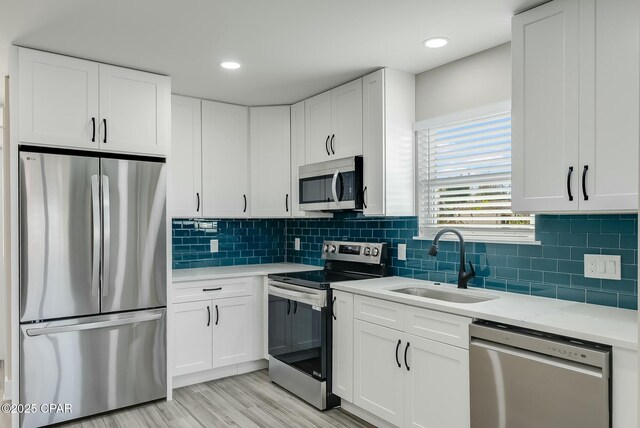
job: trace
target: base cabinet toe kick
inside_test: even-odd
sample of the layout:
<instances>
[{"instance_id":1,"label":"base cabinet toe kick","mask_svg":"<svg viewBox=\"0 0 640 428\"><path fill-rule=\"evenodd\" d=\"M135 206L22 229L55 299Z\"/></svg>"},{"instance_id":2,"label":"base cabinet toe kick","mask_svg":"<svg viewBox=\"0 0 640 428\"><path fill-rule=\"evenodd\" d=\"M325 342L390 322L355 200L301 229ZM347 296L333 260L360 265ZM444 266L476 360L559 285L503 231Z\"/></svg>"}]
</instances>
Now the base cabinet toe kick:
<instances>
[{"instance_id":1,"label":"base cabinet toe kick","mask_svg":"<svg viewBox=\"0 0 640 428\"><path fill-rule=\"evenodd\" d=\"M333 321L334 334L332 392L342 398L342 409L377 426L417 427L488 428L522 426L524 420L537 420L535 426L622 428L637 426L638 383L637 378L637 351L619 348L481 320L338 290L334 290L337 304Z\"/></svg>"}]
</instances>

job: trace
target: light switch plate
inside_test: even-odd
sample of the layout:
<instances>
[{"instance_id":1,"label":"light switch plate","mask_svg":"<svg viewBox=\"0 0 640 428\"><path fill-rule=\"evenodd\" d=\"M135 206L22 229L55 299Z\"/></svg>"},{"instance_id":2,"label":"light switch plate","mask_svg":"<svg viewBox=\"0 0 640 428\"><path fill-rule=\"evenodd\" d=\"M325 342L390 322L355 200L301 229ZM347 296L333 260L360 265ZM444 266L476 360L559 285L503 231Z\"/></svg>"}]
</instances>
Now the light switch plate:
<instances>
[{"instance_id":1,"label":"light switch plate","mask_svg":"<svg viewBox=\"0 0 640 428\"><path fill-rule=\"evenodd\" d=\"M210 252L213 253L217 253L219 250L218 240L217 239L214 239L210 240Z\"/></svg>"},{"instance_id":2,"label":"light switch plate","mask_svg":"<svg viewBox=\"0 0 640 428\"><path fill-rule=\"evenodd\" d=\"M406 244L398 244L398 260L406 260Z\"/></svg>"},{"instance_id":3,"label":"light switch plate","mask_svg":"<svg viewBox=\"0 0 640 428\"><path fill-rule=\"evenodd\" d=\"M590 278L610 279L617 280L621 280L621 256L617 255L604 255L584 254L584 276Z\"/></svg>"},{"instance_id":4,"label":"light switch plate","mask_svg":"<svg viewBox=\"0 0 640 428\"><path fill-rule=\"evenodd\" d=\"M294 249L298 251L300 250L300 238L295 238L294 241Z\"/></svg>"}]
</instances>

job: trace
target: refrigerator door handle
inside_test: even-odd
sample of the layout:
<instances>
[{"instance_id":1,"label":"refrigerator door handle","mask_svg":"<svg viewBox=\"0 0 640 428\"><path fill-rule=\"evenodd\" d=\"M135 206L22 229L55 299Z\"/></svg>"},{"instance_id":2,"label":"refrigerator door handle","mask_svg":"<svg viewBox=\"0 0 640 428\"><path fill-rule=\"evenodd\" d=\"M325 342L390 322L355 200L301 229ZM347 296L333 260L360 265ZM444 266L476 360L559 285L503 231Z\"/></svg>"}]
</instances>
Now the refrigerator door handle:
<instances>
[{"instance_id":1,"label":"refrigerator door handle","mask_svg":"<svg viewBox=\"0 0 640 428\"><path fill-rule=\"evenodd\" d=\"M109 287L110 261L110 202L109 181L109 177L102 174L103 211L103 267L102 296L107 296Z\"/></svg>"},{"instance_id":2,"label":"refrigerator door handle","mask_svg":"<svg viewBox=\"0 0 640 428\"><path fill-rule=\"evenodd\" d=\"M91 176L92 217L92 238L93 242L92 251L92 269L91 292L92 295L98 295L99 279L100 247L100 213L99 190L99 186L98 175L96 174Z\"/></svg>"},{"instance_id":3,"label":"refrigerator door handle","mask_svg":"<svg viewBox=\"0 0 640 428\"><path fill-rule=\"evenodd\" d=\"M124 325L135 324L143 322L154 321L162 318L163 314L161 313L153 313L134 317L127 317L116 319L84 323L64 325L52 327L47 327L27 329L26 332L29 337L78 331L105 328Z\"/></svg>"}]
</instances>

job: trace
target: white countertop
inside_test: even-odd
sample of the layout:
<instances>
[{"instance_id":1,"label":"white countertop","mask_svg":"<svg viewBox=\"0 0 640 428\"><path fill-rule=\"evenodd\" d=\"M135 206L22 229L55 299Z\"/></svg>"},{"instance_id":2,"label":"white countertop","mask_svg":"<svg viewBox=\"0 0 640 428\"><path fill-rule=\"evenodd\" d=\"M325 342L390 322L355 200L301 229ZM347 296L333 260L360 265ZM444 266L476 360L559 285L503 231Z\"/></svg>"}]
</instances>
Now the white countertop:
<instances>
[{"instance_id":1,"label":"white countertop","mask_svg":"<svg viewBox=\"0 0 640 428\"><path fill-rule=\"evenodd\" d=\"M634 350L638 349L637 311L602 306L512 293L478 289L458 290L455 285L435 285L431 282L400 277L388 277L368 280L337 282L330 285L334 289L440 311L446 312L518 326ZM404 287L427 287L470 295L499 297L493 300L469 304L455 303L425 298L394 292L389 290Z\"/></svg>"},{"instance_id":2,"label":"white countertop","mask_svg":"<svg viewBox=\"0 0 640 428\"><path fill-rule=\"evenodd\" d=\"M183 269L173 270L172 274L173 278L173 283L180 283L185 282L249 276L267 275L272 273L293 272L316 270L320 270L324 267L310 265L290 263L270 263L268 264L240 265L233 266Z\"/></svg>"}]
</instances>

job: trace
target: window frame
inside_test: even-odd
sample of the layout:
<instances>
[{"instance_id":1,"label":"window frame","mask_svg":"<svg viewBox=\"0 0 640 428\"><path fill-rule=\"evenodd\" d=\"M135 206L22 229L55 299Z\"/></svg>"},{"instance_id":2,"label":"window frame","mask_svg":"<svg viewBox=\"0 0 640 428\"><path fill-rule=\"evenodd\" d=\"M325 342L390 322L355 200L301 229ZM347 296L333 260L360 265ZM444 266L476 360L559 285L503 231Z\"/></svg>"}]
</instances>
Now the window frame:
<instances>
[{"instance_id":1,"label":"window frame","mask_svg":"<svg viewBox=\"0 0 640 428\"><path fill-rule=\"evenodd\" d=\"M422 189L420 182L420 158L418 153L419 147L419 132L431 129L479 119L486 117L507 113L511 114L511 101L509 100L454 113L416 122L413 127L415 138L415 170L416 212L418 219L418 235L413 239L420 240L432 240L437 232L447 226L428 228L422 227L422 220L423 216L420 209ZM532 230L525 233L516 233L512 230L487 229L487 233L477 231L461 230L466 241L471 242L494 243L541 244L535 240L535 216L531 215ZM445 233L442 239L447 240L456 238ZM511 174L513 178L513 170Z\"/></svg>"}]
</instances>

